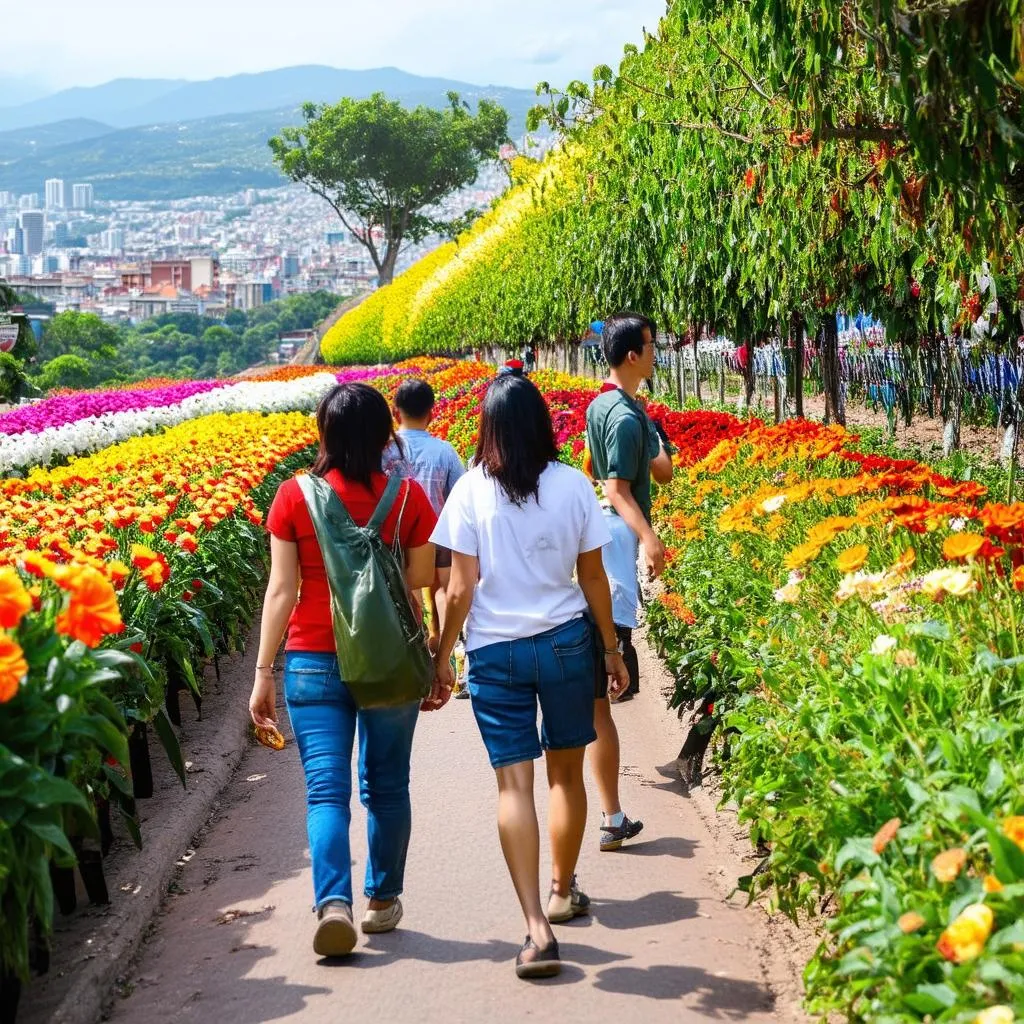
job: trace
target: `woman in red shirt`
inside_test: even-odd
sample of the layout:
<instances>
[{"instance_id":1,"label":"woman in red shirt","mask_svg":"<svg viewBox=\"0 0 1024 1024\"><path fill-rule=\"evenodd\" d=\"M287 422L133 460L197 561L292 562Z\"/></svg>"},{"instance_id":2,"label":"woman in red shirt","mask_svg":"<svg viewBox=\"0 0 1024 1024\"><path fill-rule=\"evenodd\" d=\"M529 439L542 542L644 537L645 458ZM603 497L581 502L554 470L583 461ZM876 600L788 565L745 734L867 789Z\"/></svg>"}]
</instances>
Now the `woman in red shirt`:
<instances>
[{"instance_id":1,"label":"woman in red shirt","mask_svg":"<svg viewBox=\"0 0 1024 1024\"><path fill-rule=\"evenodd\" d=\"M359 771L360 800L367 809L369 851L364 891L370 902L361 926L364 933L393 931L402 916L401 894L411 824L409 773L411 746L420 706L417 702L391 709L358 710L339 675L326 571L314 528L296 478L281 484L266 520L271 537L271 571L263 609L260 645L250 706L251 719L260 728L277 722L273 661L287 629L284 675L285 700L305 773L307 788L307 821L318 922L313 945L319 956L343 956L355 948L350 843L351 758L357 722L360 736ZM383 449L395 438L391 415L383 395L364 383L338 385L323 398L316 413L321 446L311 472L329 481L357 525L367 525L388 482L381 469ZM405 577L410 590L430 586L434 572L434 546L428 541L437 519L426 495L415 481L407 480L380 532L389 545L397 538L405 556ZM451 692L437 686L422 708L427 711L444 703Z\"/></svg>"}]
</instances>

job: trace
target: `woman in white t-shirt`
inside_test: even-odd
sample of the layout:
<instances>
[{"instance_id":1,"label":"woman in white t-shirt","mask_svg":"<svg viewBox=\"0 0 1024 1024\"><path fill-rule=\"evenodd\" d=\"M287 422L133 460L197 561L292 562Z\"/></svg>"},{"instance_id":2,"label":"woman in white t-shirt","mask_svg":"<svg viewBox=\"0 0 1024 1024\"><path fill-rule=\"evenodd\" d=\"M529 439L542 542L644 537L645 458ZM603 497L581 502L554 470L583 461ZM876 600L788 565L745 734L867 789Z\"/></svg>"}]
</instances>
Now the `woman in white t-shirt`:
<instances>
[{"instance_id":1,"label":"woman in white t-shirt","mask_svg":"<svg viewBox=\"0 0 1024 1024\"><path fill-rule=\"evenodd\" d=\"M465 622L471 704L499 784L498 824L502 847L529 929L515 967L520 978L546 977L560 972L558 946L550 926L589 912L589 900L576 886L575 871L585 829L587 808L583 769L585 747L595 739L593 713L599 655L614 695L628 687L628 673L618 649L609 589L600 549L611 540L591 484L581 472L560 463L548 405L535 386L524 378L502 374L490 385L482 407L478 445L472 469L455 484L430 540L453 551L447 614L435 665L439 681L451 685L450 655ZM539 829L534 800L534 764L544 750L550 789L549 827L553 862L552 887L545 916L539 893ZM537 701L544 721L539 737L537 730Z\"/></svg>"}]
</instances>

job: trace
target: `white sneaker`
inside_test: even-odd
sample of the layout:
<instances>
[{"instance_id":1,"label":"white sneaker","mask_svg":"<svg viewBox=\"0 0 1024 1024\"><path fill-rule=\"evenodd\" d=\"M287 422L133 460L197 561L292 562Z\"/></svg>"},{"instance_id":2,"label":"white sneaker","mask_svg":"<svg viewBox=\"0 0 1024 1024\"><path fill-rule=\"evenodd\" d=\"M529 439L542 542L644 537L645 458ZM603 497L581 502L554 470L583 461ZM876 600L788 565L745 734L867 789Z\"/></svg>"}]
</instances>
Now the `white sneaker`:
<instances>
[{"instance_id":1,"label":"white sneaker","mask_svg":"<svg viewBox=\"0 0 1024 1024\"><path fill-rule=\"evenodd\" d=\"M396 898L393 903L380 910L367 910L362 920L361 927L364 934L380 934L392 931L396 928L403 916L403 909L401 900Z\"/></svg>"}]
</instances>

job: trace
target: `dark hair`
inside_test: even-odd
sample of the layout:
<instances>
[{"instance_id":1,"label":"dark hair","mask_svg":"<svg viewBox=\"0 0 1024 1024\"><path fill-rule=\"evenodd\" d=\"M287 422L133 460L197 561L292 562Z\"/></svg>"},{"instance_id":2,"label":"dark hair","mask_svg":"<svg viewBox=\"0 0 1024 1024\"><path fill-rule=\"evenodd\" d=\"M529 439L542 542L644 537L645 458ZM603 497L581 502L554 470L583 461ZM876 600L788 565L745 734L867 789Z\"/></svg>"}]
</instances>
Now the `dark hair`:
<instances>
[{"instance_id":1,"label":"dark hair","mask_svg":"<svg viewBox=\"0 0 1024 1024\"><path fill-rule=\"evenodd\" d=\"M382 472L382 453L392 439L401 447L396 438L390 410L382 394L367 384L357 382L337 385L326 394L319 404L316 415L320 441L319 451L311 469L313 475L324 476L331 470L338 470L342 476L372 488L372 474Z\"/></svg>"},{"instance_id":2,"label":"dark hair","mask_svg":"<svg viewBox=\"0 0 1024 1024\"><path fill-rule=\"evenodd\" d=\"M605 356L611 368L617 368L625 362L630 352L642 353L644 344L644 328L650 331L653 340L657 334L657 325L651 318L631 312L621 312L608 318L603 322L602 343Z\"/></svg>"},{"instance_id":3,"label":"dark hair","mask_svg":"<svg viewBox=\"0 0 1024 1024\"><path fill-rule=\"evenodd\" d=\"M412 419L422 419L430 413L435 403L435 394L430 384L423 380L415 378L411 378L403 381L397 390L395 396L394 403L398 410Z\"/></svg>"},{"instance_id":4,"label":"dark hair","mask_svg":"<svg viewBox=\"0 0 1024 1024\"><path fill-rule=\"evenodd\" d=\"M522 507L530 497L538 498L540 476L550 463L558 460L558 451L550 411L538 388L526 378L503 374L492 382L486 393L481 410L479 439L473 464L483 467L484 472L498 483L513 503Z\"/></svg>"}]
</instances>

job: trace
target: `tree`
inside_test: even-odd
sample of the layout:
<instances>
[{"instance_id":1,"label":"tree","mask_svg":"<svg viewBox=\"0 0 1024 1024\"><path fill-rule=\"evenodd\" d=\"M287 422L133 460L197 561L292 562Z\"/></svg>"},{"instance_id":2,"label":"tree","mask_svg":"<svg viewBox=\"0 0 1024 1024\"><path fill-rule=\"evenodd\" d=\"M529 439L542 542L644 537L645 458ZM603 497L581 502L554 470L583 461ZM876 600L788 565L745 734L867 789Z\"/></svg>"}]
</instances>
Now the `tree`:
<instances>
[{"instance_id":1,"label":"tree","mask_svg":"<svg viewBox=\"0 0 1024 1024\"><path fill-rule=\"evenodd\" d=\"M62 354L51 360L44 366L42 371L35 379L34 383L44 392L60 387L80 389L95 385L98 379L94 363L88 359L76 354Z\"/></svg>"},{"instance_id":2,"label":"tree","mask_svg":"<svg viewBox=\"0 0 1024 1024\"><path fill-rule=\"evenodd\" d=\"M57 315L50 320L45 329L41 347L41 356L47 360L66 354L77 355L92 361L110 361L116 358L121 337L117 328L105 322L95 314L67 311Z\"/></svg>"},{"instance_id":3,"label":"tree","mask_svg":"<svg viewBox=\"0 0 1024 1024\"><path fill-rule=\"evenodd\" d=\"M366 247L378 271L380 284L390 284L403 243L418 242L432 233L447 234L451 222L439 217L434 207L447 196L476 180L480 162L497 157L498 149L508 138L508 114L500 105L488 100L480 101L476 115L451 92L447 108L438 110L421 106L409 111L379 92L366 100L343 99L336 105L304 104L304 125L283 128L282 134L268 140L275 160L289 178L304 185L328 202L353 236Z\"/></svg>"}]
</instances>

